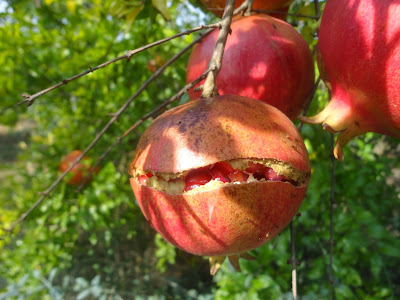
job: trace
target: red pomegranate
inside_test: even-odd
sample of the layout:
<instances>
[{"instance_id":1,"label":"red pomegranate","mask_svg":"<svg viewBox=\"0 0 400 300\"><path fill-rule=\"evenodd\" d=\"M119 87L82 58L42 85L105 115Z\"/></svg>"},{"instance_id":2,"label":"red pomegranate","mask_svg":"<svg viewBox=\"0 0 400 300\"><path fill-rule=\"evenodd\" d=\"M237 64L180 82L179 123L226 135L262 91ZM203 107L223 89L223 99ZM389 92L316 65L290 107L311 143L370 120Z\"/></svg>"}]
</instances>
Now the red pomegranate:
<instances>
[{"instance_id":1,"label":"red pomegranate","mask_svg":"<svg viewBox=\"0 0 400 300\"><path fill-rule=\"evenodd\" d=\"M299 118L304 122L312 124L323 123L324 129L334 133L339 132L334 153L339 160L343 159L342 147L355 136L370 132L375 132L400 138L400 1L348 0L329 0L326 5L321 22L319 37L319 47L322 60L331 85L332 93L332 99L326 108L316 116L309 118Z\"/></svg>"},{"instance_id":2,"label":"red pomegranate","mask_svg":"<svg viewBox=\"0 0 400 300\"><path fill-rule=\"evenodd\" d=\"M90 181L91 177L87 180L85 180L92 168L88 163L90 162L90 157L84 156L81 161L72 168L70 172L66 177L67 179L66 183L69 185L80 185L86 181ZM65 172L75 161L83 152L79 150L74 150L62 158L62 160L59 169L60 172ZM99 173L99 168L96 168L92 173Z\"/></svg>"},{"instance_id":3,"label":"red pomegranate","mask_svg":"<svg viewBox=\"0 0 400 300\"><path fill-rule=\"evenodd\" d=\"M265 244L281 231L290 221L297 211L307 190L310 173L308 155L301 137L291 121L277 109L260 101L234 95L227 95L195 100L172 109L156 119L146 130L139 141L136 155L131 164L130 171L132 188L143 213L152 226L170 243L192 254L218 257L210 261L217 265L221 256L237 257L237 255Z\"/></svg>"},{"instance_id":4,"label":"red pomegranate","mask_svg":"<svg viewBox=\"0 0 400 300\"><path fill-rule=\"evenodd\" d=\"M216 82L220 95L233 94L247 97L263 101L278 108L293 120L299 115L314 84L314 63L307 43L293 27L286 22L264 15L254 15L233 20L231 27L233 33L228 36L222 63L222 67ZM193 49L188 63L186 80L188 83L196 79L206 70L216 42L218 30L215 30ZM200 97L200 92L192 90L188 94L192 100Z\"/></svg>"},{"instance_id":5,"label":"red pomegranate","mask_svg":"<svg viewBox=\"0 0 400 300\"><path fill-rule=\"evenodd\" d=\"M290 5L293 0L254 0L252 8L256 10L272 10L276 11L287 12ZM218 17L222 17L223 11L227 0L201 0L204 6ZM270 14L273 16L284 20L286 16L285 14ZM237 0L235 4L235 8L238 8L245 0Z\"/></svg>"}]
</instances>

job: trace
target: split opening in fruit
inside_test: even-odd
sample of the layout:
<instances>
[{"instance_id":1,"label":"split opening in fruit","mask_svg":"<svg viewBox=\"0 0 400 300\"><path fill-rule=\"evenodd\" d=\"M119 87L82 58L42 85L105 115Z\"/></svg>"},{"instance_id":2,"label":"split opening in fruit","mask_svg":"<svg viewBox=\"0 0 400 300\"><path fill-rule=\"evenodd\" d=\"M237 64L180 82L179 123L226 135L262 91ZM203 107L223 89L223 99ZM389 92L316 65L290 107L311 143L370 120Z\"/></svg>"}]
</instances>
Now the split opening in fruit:
<instances>
[{"instance_id":1,"label":"split opening in fruit","mask_svg":"<svg viewBox=\"0 0 400 300\"><path fill-rule=\"evenodd\" d=\"M308 178L309 174L297 170L286 163L271 159L237 159L235 160L219 162L206 166L190 170L176 174L169 174L146 171L135 169L130 170L134 177L136 177L140 184L172 194L180 194L190 192L198 192L208 190L226 185L256 182L285 182L298 187L303 185Z\"/></svg>"}]
</instances>

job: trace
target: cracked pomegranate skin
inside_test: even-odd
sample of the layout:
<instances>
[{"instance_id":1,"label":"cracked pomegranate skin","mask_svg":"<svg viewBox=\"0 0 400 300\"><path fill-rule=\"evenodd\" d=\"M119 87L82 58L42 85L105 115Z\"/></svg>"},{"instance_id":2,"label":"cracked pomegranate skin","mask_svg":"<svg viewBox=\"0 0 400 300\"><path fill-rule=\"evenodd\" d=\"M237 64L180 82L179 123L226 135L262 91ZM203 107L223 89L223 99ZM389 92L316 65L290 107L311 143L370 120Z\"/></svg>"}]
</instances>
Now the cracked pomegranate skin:
<instances>
[{"instance_id":1,"label":"cracked pomegranate skin","mask_svg":"<svg viewBox=\"0 0 400 300\"><path fill-rule=\"evenodd\" d=\"M288 182L274 181L262 181L228 185L198 192L193 190L187 193L175 194L164 192L140 183L136 176L130 179L133 191L144 215L154 229L172 244L192 254L212 256L238 254L261 246L278 234L290 221L297 211L306 193L309 179L310 168L307 151L297 130L289 119L277 109L260 101L238 96L227 95L192 101L169 111L155 119L140 139L131 168L143 170L147 172L172 174L200 168L217 162L243 158L268 158L284 162L300 171L308 174L306 182L300 186L295 186Z\"/></svg>"},{"instance_id":2,"label":"cracked pomegranate skin","mask_svg":"<svg viewBox=\"0 0 400 300\"><path fill-rule=\"evenodd\" d=\"M321 21L318 45L322 61L331 85L332 93L332 99L324 110L316 116L308 118L301 118L302 121L313 124L323 123L326 130L333 132L340 132L335 150L335 155L339 160L343 159L342 147L355 136L370 132L375 132L400 138L400 5L400 1L348 0L328 0Z\"/></svg>"},{"instance_id":3,"label":"cracked pomegranate skin","mask_svg":"<svg viewBox=\"0 0 400 300\"><path fill-rule=\"evenodd\" d=\"M290 5L293 0L254 0L252 8L255 10L274 10L278 11L287 12ZM217 16L222 17L223 12L226 2L225 0L201 0L204 6ZM285 14L270 14L273 16L284 20L286 16ZM238 0L235 4L235 8L238 8L245 0Z\"/></svg>"},{"instance_id":4,"label":"cracked pomegranate skin","mask_svg":"<svg viewBox=\"0 0 400 300\"><path fill-rule=\"evenodd\" d=\"M308 44L292 26L285 22L266 15L253 15L253 16L237 18L231 24L232 33L228 36L221 67L216 83L220 95L233 94L260 100L276 107L293 120L301 113L314 84L314 64ZM206 70L214 49L219 30L215 30L195 46L190 56L187 67L186 82L189 83L197 78ZM189 98L194 99L200 97L201 92L196 92L192 88L189 92ZM204 83L203 80L198 86Z\"/></svg>"}]
</instances>

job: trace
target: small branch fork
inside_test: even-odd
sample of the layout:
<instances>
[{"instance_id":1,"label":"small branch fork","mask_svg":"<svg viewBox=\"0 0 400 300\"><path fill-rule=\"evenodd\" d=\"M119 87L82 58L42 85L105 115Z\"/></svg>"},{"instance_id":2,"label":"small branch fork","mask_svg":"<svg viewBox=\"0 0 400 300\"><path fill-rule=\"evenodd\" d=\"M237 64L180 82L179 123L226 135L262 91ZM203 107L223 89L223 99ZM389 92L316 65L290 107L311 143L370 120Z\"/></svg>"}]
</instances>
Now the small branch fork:
<instances>
[{"instance_id":1,"label":"small branch fork","mask_svg":"<svg viewBox=\"0 0 400 300\"><path fill-rule=\"evenodd\" d=\"M143 51L171 40L181 36L188 35L195 32L207 29L221 28L222 24L222 21L217 23L208 25L202 25L191 29L157 41L136 49L128 51L127 53L123 55L101 64L95 67L76 75L64 80L57 84L39 92L33 95L24 94L22 95L25 99L15 104L4 109L2 113L6 110L20 105L26 103L28 107L34 103L35 99L59 87L90 73L107 66L118 61L125 59L129 62L132 56Z\"/></svg>"},{"instance_id":2,"label":"small branch fork","mask_svg":"<svg viewBox=\"0 0 400 300\"><path fill-rule=\"evenodd\" d=\"M41 197L24 213L8 228L2 229L7 233L11 233L15 228L18 224L22 223L31 212L46 198L47 198L54 189L63 179L70 171L86 154L100 139L112 124L117 121L121 114L126 110L130 103L134 101L145 88L156 78L170 65L174 62L192 47L207 35L210 32L206 32L206 33L191 43L173 57L165 64L154 73L138 90L135 94L128 99L118 111L117 113L113 114L113 116L103 129L98 133L94 139L89 145L75 161L70 166L65 172L61 174L55 182L45 191L41 193ZM0 240L5 239L5 234L0 236ZM181 93L176 94L181 96ZM191 84L188 85L192 86Z\"/></svg>"}]
</instances>

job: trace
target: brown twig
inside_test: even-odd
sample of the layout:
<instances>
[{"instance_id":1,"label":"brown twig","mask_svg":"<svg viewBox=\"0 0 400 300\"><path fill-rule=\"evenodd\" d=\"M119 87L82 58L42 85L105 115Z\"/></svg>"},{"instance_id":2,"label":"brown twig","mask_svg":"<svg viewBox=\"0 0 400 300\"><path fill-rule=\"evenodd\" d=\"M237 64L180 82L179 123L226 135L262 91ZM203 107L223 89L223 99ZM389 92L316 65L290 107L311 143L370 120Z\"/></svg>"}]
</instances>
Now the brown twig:
<instances>
[{"instance_id":1,"label":"brown twig","mask_svg":"<svg viewBox=\"0 0 400 300\"><path fill-rule=\"evenodd\" d=\"M334 243L333 239L334 229L333 217L335 200L334 195L335 177L335 161L334 150L335 144L334 140L334 136L331 132L331 147L330 151L331 167L330 202L330 228L329 251L329 274L330 296L330 300L334 300L334 289L333 266L333 249Z\"/></svg>"},{"instance_id":2,"label":"brown twig","mask_svg":"<svg viewBox=\"0 0 400 300\"><path fill-rule=\"evenodd\" d=\"M143 116L121 136L117 138L115 142L107 148L105 152L98 158L95 165L91 169L88 173L86 177L84 182L78 187L77 192L80 192L84 186L91 176L94 170L98 167L101 162L108 154L111 150L121 143L123 139L146 120L160 112L169 105L175 101L179 101L183 94L203 80L211 70L207 70L199 77L190 83L188 84L172 97L161 104L150 112Z\"/></svg>"},{"instance_id":3,"label":"brown twig","mask_svg":"<svg viewBox=\"0 0 400 300\"><path fill-rule=\"evenodd\" d=\"M25 99L11 106L7 107L3 109L2 113L6 110L20 105L27 102L27 106L31 106L34 103L35 99L57 88L81 77L87 74L95 71L99 69L121 60L124 59L130 60L132 56L138 53L171 40L184 35L188 35L192 33L206 29L221 28L222 22L217 23L208 25L202 25L191 29L160 40L149 44L134 50L129 51L123 55L101 64L95 67L76 75L69 78L63 80L59 83L41 91L33 95L25 94L22 95Z\"/></svg>"},{"instance_id":4,"label":"brown twig","mask_svg":"<svg viewBox=\"0 0 400 300\"><path fill-rule=\"evenodd\" d=\"M290 261L292 265L292 291L293 299L296 300L297 298L297 267L298 263L296 259L295 242L295 231L293 221L293 219L290 223L290 230L291 252L291 257ZM308 97L304 108L303 115L306 115L314 96L320 82L320 76L319 76L316 81L315 83L312 91ZM302 129L303 123L300 123L298 127L299 132L301 133Z\"/></svg>"},{"instance_id":5,"label":"brown twig","mask_svg":"<svg viewBox=\"0 0 400 300\"><path fill-rule=\"evenodd\" d=\"M319 2L318 0L314 0L315 14L315 18L316 16L317 20L320 18L320 7Z\"/></svg>"},{"instance_id":6,"label":"brown twig","mask_svg":"<svg viewBox=\"0 0 400 300\"><path fill-rule=\"evenodd\" d=\"M63 179L70 171L86 154L100 139L112 124L117 121L120 116L127 108L148 85L156 78L170 65L180 57L186 52L194 45L200 41L209 31L202 36L197 39L191 43L173 57L153 74L138 90L135 94L128 99L123 105L113 116L103 129L97 134L95 138L76 160L72 163L68 169L58 177L58 178L48 189L44 191L39 199L24 213L8 228L2 229L6 232L11 233L15 228L19 224L23 222L26 218L45 198L49 196L54 189ZM4 239L4 235L0 236L0 240Z\"/></svg>"},{"instance_id":7,"label":"brown twig","mask_svg":"<svg viewBox=\"0 0 400 300\"><path fill-rule=\"evenodd\" d=\"M222 27L220 29L215 48L209 63L208 69L212 70L207 76L205 82L203 86L202 97L208 98L218 94L217 88L215 82L218 74L221 68L224 51L228 35L231 31L230 26L232 19L233 9L234 11L235 0L227 0L224 12L221 23L222 23Z\"/></svg>"}]
</instances>

